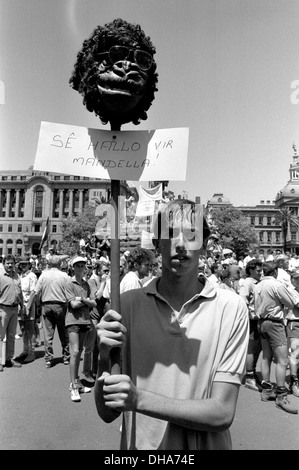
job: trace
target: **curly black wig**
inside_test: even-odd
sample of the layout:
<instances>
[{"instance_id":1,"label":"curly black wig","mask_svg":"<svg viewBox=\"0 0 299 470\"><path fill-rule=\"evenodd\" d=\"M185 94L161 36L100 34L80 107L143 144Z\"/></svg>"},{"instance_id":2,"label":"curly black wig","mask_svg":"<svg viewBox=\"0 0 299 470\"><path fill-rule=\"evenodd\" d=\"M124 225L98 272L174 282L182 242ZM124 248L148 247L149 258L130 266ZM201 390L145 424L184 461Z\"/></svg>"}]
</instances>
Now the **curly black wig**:
<instances>
[{"instance_id":1,"label":"curly black wig","mask_svg":"<svg viewBox=\"0 0 299 470\"><path fill-rule=\"evenodd\" d=\"M84 41L81 51L78 52L74 70L69 82L71 86L83 96L83 102L89 112L94 112L101 120L102 124L107 124L110 120L109 114L101 105L97 85L97 79L99 72L99 65L101 61L99 54L107 51L114 45L123 45L129 47L136 47L137 44L143 50L154 56L156 50L150 39L143 31L139 25L130 23L120 18L119 18L102 26L97 26L90 38ZM147 119L147 111L150 107L155 97L154 94L157 90L156 86L158 79L158 75L156 72L156 64L154 59L152 65L148 72L148 78L144 95L134 109L127 115L122 123L132 121L136 126L143 120Z\"/></svg>"}]
</instances>

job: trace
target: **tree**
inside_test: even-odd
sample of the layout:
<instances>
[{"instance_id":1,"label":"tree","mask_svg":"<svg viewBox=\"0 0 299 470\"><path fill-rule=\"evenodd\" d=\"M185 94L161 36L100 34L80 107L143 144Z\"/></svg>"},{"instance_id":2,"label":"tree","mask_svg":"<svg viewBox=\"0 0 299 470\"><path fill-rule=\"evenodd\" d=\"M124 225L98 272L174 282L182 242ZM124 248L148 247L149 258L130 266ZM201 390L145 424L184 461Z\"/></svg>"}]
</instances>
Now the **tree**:
<instances>
[{"instance_id":1,"label":"tree","mask_svg":"<svg viewBox=\"0 0 299 470\"><path fill-rule=\"evenodd\" d=\"M280 224L282 229L283 247L284 252L288 251L287 250L287 243L292 240L291 239L291 229L295 226L298 231L299 223L299 219L296 215L295 217L292 210L286 207L282 207L284 208L278 209L278 213L275 216L274 224Z\"/></svg>"},{"instance_id":2,"label":"tree","mask_svg":"<svg viewBox=\"0 0 299 470\"><path fill-rule=\"evenodd\" d=\"M251 248L256 248L258 244L257 236L253 228L251 227L243 213L239 209L231 207L222 207L220 208L213 208L209 210L208 218L212 221L213 227L220 235L219 243L224 248L229 248L236 254L237 258Z\"/></svg>"},{"instance_id":3,"label":"tree","mask_svg":"<svg viewBox=\"0 0 299 470\"><path fill-rule=\"evenodd\" d=\"M62 228L63 240L60 245L60 248L63 253L71 256L75 254L80 250L79 246L79 242L81 238L86 239L88 235L93 234L95 231L96 224L99 218L95 216L95 206L89 205L77 216L69 216L62 220Z\"/></svg>"}]
</instances>

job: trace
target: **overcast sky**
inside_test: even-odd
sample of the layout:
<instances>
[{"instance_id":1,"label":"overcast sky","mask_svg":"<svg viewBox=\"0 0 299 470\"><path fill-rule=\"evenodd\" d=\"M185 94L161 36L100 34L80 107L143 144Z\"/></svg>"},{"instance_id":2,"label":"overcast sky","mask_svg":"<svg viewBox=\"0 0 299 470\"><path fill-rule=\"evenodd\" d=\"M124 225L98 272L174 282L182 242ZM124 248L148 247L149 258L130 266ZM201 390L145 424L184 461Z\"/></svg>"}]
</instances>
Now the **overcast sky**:
<instances>
[{"instance_id":1,"label":"overcast sky","mask_svg":"<svg viewBox=\"0 0 299 470\"><path fill-rule=\"evenodd\" d=\"M200 196L204 205L216 192L224 193L234 205L257 204L262 200L274 200L277 192L287 184L293 152L293 141L299 145L299 80L299 0L64 0L0 0L0 77L2 92L0 96L0 170L26 169L34 163L41 120L110 130L83 106L81 96L68 85L78 50L96 27L119 17L139 24L155 45L159 78L157 95L148 113L148 119L137 126L130 124L123 126L122 130L137 130L188 127L190 133L186 181L168 185L177 194L186 191L191 199Z\"/></svg>"}]
</instances>

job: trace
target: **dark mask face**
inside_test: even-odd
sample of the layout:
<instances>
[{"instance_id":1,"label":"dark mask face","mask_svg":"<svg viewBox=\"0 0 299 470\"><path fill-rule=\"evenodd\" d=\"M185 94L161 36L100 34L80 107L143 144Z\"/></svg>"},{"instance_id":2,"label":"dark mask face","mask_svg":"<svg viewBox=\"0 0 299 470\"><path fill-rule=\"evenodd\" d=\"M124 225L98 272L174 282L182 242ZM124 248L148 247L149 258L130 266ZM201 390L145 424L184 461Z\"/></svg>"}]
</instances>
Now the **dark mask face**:
<instances>
[{"instance_id":1,"label":"dark mask face","mask_svg":"<svg viewBox=\"0 0 299 470\"><path fill-rule=\"evenodd\" d=\"M110 63L108 58L99 63L97 82L97 88L99 95L99 103L111 117L112 119L119 119L122 114L122 122L129 120L129 116L132 111L138 104L145 95L148 76L148 72L139 68L137 63L128 59L119 60L113 64Z\"/></svg>"},{"instance_id":2,"label":"dark mask face","mask_svg":"<svg viewBox=\"0 0 299 470\"><path fill-rule=\"evenodd\" d=\"M100 118L103 124L110 123L113 130L118 130L122 124L131 122L136 125L147 118L147 111L154 100L158 76L154 59L155 49L150 39L142 30L139 25L131 24L119 18L103 26L98 26L88 40L84 41L82 49L77 56L77 61L70 82L71 86L83 96L83 101L88 111L93 112Z\"/></svg>"}]
</instances>

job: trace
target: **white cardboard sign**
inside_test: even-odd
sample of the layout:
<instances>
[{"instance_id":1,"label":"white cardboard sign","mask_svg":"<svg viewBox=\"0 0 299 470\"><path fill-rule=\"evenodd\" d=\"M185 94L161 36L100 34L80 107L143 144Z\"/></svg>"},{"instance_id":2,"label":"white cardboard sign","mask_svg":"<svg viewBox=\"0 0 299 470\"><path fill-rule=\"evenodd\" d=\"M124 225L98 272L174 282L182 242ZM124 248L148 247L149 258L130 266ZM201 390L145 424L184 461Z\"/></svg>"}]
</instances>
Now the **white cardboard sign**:
<instances>
[{"instance_id":1,"label":"white cardboard sign","mask_svg":"<svg viewBox=\"0 0 299 470\"><path fill-rule=\"evenodd\" d=\"M34 164L34 170L113 180L153 181L157 180L182 181L186 180L186 172L188 148L189 128L160 129L148 131L108 131L42 121L41 125L36 156Z\"/></svg>"}]
</instances>

